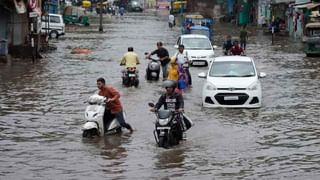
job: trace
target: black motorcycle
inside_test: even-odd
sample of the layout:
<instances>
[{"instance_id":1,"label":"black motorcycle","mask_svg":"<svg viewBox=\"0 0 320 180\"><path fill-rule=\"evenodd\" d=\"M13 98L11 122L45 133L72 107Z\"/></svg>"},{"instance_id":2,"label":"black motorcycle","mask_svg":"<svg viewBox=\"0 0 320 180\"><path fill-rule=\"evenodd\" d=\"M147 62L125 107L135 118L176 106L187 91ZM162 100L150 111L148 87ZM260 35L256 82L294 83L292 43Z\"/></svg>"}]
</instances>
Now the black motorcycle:
<instances>
[{"instance_id":1,"label":"black motorcycle","mask_svg":"<svg viewBox=\"0 0 320 180\"><path fill-rule=\"evenodd\" d=\"M127 69L124 73L123 71L122 80L122 84L125 86L129 87L133 86L138 87L139 84L138 73L135 67L131 68L127 68Z\"/></svg>"},{"instance_id":2,"label":"black motorcycle","mask_svg":"<svg viewBox=\"0 0 320 180\"><path fill-rule=\"evenodd\" d=\"M184 128L182 123L183 119L183 117L182 113L169 110L159 110L155 112L157 118L156 120L154 134L155 139L159 147L162 147L167 148L171 146L178 145L181 139L182 141L183 137L183 130ZM149 103L150 108L155 106L153 103Z\"/></svg>"}]
</instances>

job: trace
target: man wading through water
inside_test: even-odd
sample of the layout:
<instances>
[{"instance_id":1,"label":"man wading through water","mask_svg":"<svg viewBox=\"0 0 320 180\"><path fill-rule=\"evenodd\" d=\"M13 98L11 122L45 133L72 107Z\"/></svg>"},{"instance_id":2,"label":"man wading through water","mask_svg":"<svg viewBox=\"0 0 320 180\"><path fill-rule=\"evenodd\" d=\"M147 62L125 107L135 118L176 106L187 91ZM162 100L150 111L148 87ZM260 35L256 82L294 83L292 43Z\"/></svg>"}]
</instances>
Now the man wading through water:
<instances>
[{"instance_id":1,"label":"man wading through water","mask_svg":"<svg viewBox=\"0 0 320 180\"><path fill-rule=\"evenodd\" d=\"M107 85L105 84L105 80L104 78L100 78L98 79L97 80L97 86L99 90L100 90L98 94L107 98L106 105L105 113L103 118L104 122L108 121L107 118L109 115L108 113L114 114L116 118L121 126L127 128L131 133L133 132L133 128L127 123L125 121L123 114L123 109L120 100L120 95L118 91L113 87L111 85Z\"/></svg>"},{"instance_id":2,"label":"man wading through water","mask_svg":"<svg viewBox=\"0 0 320 180\"><path fill-rule=\"evenodd\" d=\"M157 49L153 51L153 52L146 56L148 57L145 58L149 59L152 55L157 54L157 56L158 56L161 63L162 70L163 74L163 81L167 79L167 72L168 64L170 61L169 54L166 48L163 47L163 43L161 42L157 42Z\"/></svg>"}]
</instances>

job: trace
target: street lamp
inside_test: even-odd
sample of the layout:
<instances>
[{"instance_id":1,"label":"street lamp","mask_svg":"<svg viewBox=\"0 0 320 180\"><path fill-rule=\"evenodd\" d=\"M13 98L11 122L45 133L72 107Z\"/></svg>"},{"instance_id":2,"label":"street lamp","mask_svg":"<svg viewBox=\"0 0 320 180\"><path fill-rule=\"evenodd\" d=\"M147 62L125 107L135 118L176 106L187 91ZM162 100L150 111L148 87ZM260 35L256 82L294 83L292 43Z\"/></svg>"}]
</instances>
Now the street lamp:
<instances>
[{"instance_id":1,"label":"street lamp","mask_svg":"<svg viewBox=\"0 0 320 180\"><path fill-rule=\"evenodd\" d=\"M103 32L102 21L102 6L103 0L100 0L99 12L100 14L100 21L99 32Z\"/></svg>"}]
</instances>

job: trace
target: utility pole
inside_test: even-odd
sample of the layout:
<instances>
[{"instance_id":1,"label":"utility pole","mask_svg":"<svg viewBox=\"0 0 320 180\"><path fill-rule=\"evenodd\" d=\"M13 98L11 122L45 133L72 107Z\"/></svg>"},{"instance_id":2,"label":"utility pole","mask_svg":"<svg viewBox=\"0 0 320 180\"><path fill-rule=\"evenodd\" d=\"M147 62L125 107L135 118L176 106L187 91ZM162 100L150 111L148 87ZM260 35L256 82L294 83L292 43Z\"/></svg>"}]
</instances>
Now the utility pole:
<instances>
[{"instance_id":1,"label":"utility pole","mask_svg":"<svg viewBox=\"0 0 320 180\"><path fill-rule=\"evenodd\" d=\"M103 19L102 15L103 11L102 13L103 9L102 8L103 4L103 0L100 0L99 12L100 14L100 21L99 32L103 32L102 21L102 17Z\"/></svg>"}]
</instances>

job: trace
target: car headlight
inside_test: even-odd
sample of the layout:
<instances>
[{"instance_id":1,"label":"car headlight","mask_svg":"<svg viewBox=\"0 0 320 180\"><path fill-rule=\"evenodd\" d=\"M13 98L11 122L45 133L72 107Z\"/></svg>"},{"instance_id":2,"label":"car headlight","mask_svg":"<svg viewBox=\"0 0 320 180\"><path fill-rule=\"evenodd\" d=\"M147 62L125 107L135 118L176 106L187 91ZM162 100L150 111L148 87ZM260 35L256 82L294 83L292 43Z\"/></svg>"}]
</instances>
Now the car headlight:
<instances>
[{"instance_id":1,"label":"car headlight","mask_svg":"<svg viewBox=\"0 0 320 180\"><path fill-rule=\"evenodd\" d=\"M205 86L205 89L210 91L214 91L218 89L211 83L207 82Z\"/></svg>"},{"instance_id":2,"label":"car headlight","mask_svg":"<svg viewBox=\"0 0 320 180\"><path fill-rule=\"evenodd\" d=\"M159 119L159 124L162 126L167 125L169 121L169 118L165 118L167 119Z\"/></svg>"},{"instance_id":3,"label":"car headlight","mask_svg":"<svg viewBox=\"0 0 320 180\"><path fill-rule=\"evenodd\" d=\"M256 82L252 83L247 89L250 91L253 91L258 90L259 85L258 82Z\"/></svg>"}]
</instances>

